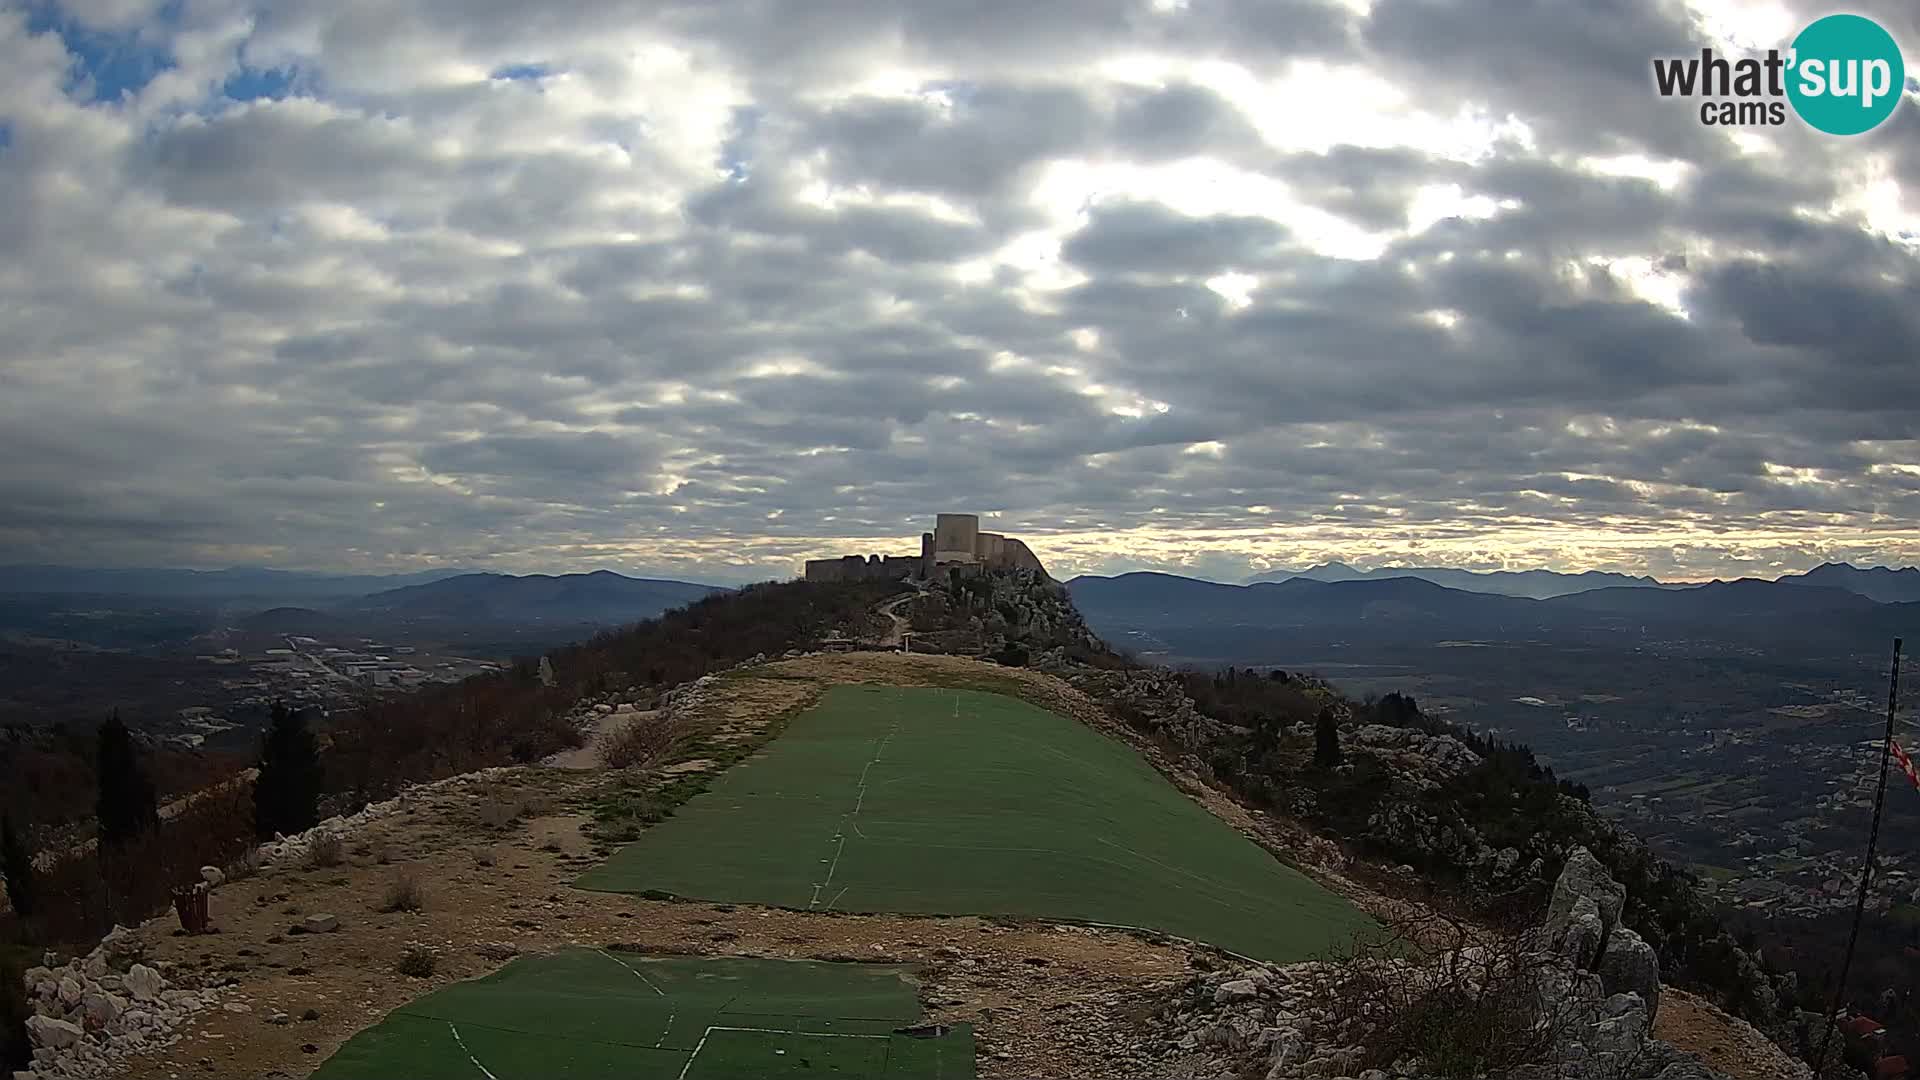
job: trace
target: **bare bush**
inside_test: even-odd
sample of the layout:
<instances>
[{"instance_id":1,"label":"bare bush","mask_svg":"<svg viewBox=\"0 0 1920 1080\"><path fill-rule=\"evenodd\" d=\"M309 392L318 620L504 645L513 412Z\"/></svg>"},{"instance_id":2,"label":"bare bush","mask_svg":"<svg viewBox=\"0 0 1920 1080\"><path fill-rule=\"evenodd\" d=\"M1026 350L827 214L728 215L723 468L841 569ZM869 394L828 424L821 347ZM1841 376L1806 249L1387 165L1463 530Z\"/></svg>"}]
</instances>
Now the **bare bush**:
<instances>
[{"instance_id":1,"label":"bare bush","mask_svg":"<svg viewBox=\"0 0 1920 1080\"><path fill-rule=\"evenodd\" d=\"M496 791L484 800L479 806L477 811L481 824L486 827L495 829L507 827L520 818L525 807L516 793L505 793Z\"/></svg>"},{"instance_id":2,"label":"bare bush","mask_svg":"<svg viewBox=\"0 0 1920 1080\"><path fill-rule=\"evenodd\" d=\"M676 734L675 725L663 718L656 717L650 720L633 720L601 736L597 744L598 754L608 768L627 769L647 766L659 760L672 748Z\"/></svg>"},{"instance_id":3,"label":"bare bush","mask_svg":"<svg viewBox=\"0 0 1920 1080\"><path fill-rule=\"evenodd\" d=\"M412 870L402 869L389 883L379 910L384 913L419 912L426 906L426 890Z\"/></svg>"},{"instance_id":4,"label":"bare bush","mask_svg":"<svg viewBox=\"0 0 1920 1080\"><path fill-rule=\"evenodd\" d=\"M1579 1021L1575 1005L1565 994L1543 993L1560 974L1555 957L1533 950L1524 936L1479 932L1444 916L1428 914L1391 926L1385 934L1359 942L1320 970L1313 995L1326 1003L1340 1042L1364 1048L1353 1069L1390 1069L1399 1058L1420 1057L1430 1075L1449 1078L1503 1075L1520 1067L1555 1062L1557 1047ZM1411 957L1408 942L1445 943L1440 952Z\"/></svg>"},{"instance_id":5,"label":"bare bush","mask_svg":"<svg viewBox=\"0 0 1920 1080\"><path fill-rule=\"evenodd\" d=\"M340 865L345 856L345 846L340 834L329 831L319 833L311 837L306 850L304 862L308 869L330 868Z\"/></svg>"},{"instance_id":6,"label":"bare bush","mask_svg":"<svg viewBox=\"0 0 1920 1080\"><path fill-rule=\"evenodd\" d=\"M247 879L257 875L264 864L264 856L260 848L250 846L245 852L227 863L223 870L227 882L235 882Z\"/></svg>"},{"instance_id":7,"label":"bare bush","mask_svg":"<svg viewBox=\"0 0 1920 1080\"><path fill-rule=\"evenodd\" d=\"M395 963L395 968L400 974L417 978L427 978L433 975L437 967L437 956L434 950L428 946L418 943L408 943L402 950Z\"/></svg>"}]
</instances>

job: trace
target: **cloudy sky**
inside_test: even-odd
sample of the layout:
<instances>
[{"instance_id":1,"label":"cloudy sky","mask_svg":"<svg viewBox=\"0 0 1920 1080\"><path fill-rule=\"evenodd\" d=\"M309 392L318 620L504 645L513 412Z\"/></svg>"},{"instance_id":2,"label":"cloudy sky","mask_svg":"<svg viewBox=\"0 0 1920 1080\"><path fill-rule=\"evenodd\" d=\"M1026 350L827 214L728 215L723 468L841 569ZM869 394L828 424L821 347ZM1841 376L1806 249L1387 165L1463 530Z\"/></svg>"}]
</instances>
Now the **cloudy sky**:
<instances>
[{"instance_id":1,"label":"cloudy sky","mask_svg":"<svg viewBox=\"0 0 1920 1080\"><path fill-rule=\"evenodd\" d=\"M404 570L443 565L553 571L604 567L718 580L791 573L801 558L850 550L912 551L935 510L972 510L1031 544L1058 574L1154 566L1225 577L1313 561L1616 569L1683 577L1776 572L1826 559L1920 562L1920 101L1920 82L1881 130L1850 140L1788 127L1717 130L1651 90L1651 58L1784 44L1824 8L1789 0L1046 0L556 0L0 0L0 562ZM1904 45L1919 72L1920 18L1909 0L1860 0Z\"/></svg>"}]
</instances>

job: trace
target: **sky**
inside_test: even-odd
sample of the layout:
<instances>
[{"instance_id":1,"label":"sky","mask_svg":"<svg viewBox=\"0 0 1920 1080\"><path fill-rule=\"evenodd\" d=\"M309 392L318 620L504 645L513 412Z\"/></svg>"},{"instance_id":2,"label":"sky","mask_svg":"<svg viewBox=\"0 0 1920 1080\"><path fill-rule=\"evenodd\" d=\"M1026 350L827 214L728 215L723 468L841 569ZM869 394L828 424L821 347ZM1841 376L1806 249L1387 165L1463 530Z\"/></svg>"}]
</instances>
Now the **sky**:
<instances>
[{"instance_id":1,"label":"sky","mask_svg":"<svg viewBox=\"0 0 1920 1080\"><path fill-rule=\"evenodd\" d=\"M1149 568L1227 579L1313 563L1617 570L1681 578L1780 573L1825 561L1920 563L1920 81L1879 130L1843 139L1801 125L1717 129L1652 89L1652 58L1781 46L1827 8L1787 0L1020 0L656 0L0 1L0 562L403 571L448 566L551 572L601 568L718 581L793 574L804 557L913 551L936 511L979 512L985 527L1025 538L1056 575ZM1908 0L1859 0L1902 44L1920 73L1920 15Z\"/></svg>"}]
</instances>

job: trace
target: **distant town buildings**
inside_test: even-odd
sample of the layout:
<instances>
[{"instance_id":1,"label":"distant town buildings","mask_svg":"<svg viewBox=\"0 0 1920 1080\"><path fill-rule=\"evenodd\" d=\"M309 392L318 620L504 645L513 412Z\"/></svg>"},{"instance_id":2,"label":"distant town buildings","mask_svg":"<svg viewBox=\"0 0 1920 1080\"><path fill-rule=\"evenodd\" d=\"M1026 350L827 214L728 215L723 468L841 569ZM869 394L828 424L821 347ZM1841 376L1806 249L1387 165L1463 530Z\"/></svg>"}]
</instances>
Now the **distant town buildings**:
<instances>
[{"instance_id":1,"label":"distant town buildings","mask_svg":"<svg viewBox=\"0 0 1920 1080\"><path fill-rule=\"evenodd\" d=\"M1029 569L1045 576L1044 565L1021 540L996 533L980 531L978 515L942 513L937 515L934 531L922 534L920 555L848 555L837 558L806 561L804 574L807 581L837 581L931 579L944 573L976 574L986 570Z\"/></svg>"}]
</instances>

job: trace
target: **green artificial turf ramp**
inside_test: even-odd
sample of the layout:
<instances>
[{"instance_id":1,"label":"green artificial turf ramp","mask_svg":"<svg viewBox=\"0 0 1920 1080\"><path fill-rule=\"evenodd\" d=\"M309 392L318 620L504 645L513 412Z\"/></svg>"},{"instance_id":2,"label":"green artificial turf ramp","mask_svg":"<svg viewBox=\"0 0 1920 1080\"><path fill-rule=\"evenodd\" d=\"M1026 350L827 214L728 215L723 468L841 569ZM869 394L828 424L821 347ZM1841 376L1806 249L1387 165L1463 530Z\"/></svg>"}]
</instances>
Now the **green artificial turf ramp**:
<instances>
[{"instance_id":1,"label":"green artificial turf ramp","mask_svg":"<svg viewBox=\"0 0 1920 1080\"><path fill-rule=\"evenodd\" d=\"M1284 865L1171 786L1131 749L1075 722L1006 696L953 689L838 686L760 754L717 777L712 787L578 881L582 888L635 893L655 890L690 898L825 911L1031 916L1154 929L1282 963L1319 955L1371 923L1357 909Z\"/></svg>"},{"instance_id":2,"label":"green artificial turf ramp","mask_svg":"<svg viewBox=\"0 0 1920 1080\"><path fill-rule=\"evenodd\" d=\"M521 958L489 977L443 988L396 1010L380 1024L352 1038L314 1074L315 1080L547 1080L745 1080L791 1076L833 1077L839 1080L972 1080L973 1034L964 1025L932 1038L898 1033L922 1018L910 968L894 965L839 964L742 958L653 958L588 949L571 949L553 955Z\"/></svg>"}]
</instances>

